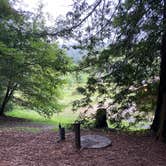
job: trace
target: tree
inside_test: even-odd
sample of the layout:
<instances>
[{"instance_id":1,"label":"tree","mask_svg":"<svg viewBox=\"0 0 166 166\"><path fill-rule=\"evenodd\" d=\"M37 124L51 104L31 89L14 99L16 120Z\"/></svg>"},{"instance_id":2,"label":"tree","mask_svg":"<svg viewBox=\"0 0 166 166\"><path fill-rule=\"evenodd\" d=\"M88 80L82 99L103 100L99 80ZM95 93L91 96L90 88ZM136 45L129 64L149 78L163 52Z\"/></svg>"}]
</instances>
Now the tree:
<instances>
[{"instance_id":1,"label":"tree","mask_svg":"<svg viewBox=\"0 0 166 166\"><path fill-rule=\"evenodd\" d=\"M76 104L83 106L91 101L91 95L97 91L104 96L101 102L105 99L112 98L113 102L111 100L110 105L117 103L119 103L122 110L127 107L131 107L132 101L136 101L138 95L140 95L140 89L144 89L146 83L149 88L159 74L159 65L160 67L160 81L158 98L156 112L152 127L159 137L163 136L165 137L166 130L165 92L165 70L166 61L165 60L165 17L165 8L166 0L160 0L153 1L147 0L138 0L140 1L129 0L114 2L110 0L97 0L90 4L85 0L83 1L75 1L72 12L68 12L64 23L68 25L68 33L78 41L77 47L85 49L89 52L83 64L86 68L91 66L92 72L87 85L83 92L86 97L81 102L77 100ZM110 94L115 91L114 95Z\"/></svg>"},{"instance_id":2,"label":"tree","mask_svg":"<svg viewBox=\"0 0 166 166\"><path fill-rule=\"evenodd\" d=\"M154 120L152 125L152 129L156 132L157 132L157 137L159 138L163 137L166 138L166 80L165 82L166 78L166 1L163 1L163 6L164 4L163 11L163 27L162 32L161 49L161 56L160 73L160 81L158 93L157 105Z\"/></svg>"},{"instance_id":3,"label":"tree","mask_svg":"<svg viewBox=\"0 0 166 166\"><path fill-rule=\"evenodd\" d=\"M11 103L16 103L23 106L33 109L46 116L51 116L55 112L60 110L59 100L60 88L64 81L60 76L72 67L72 62L70 58L66 56L64 50L58 48L57 44L48 42L47 37L37 37L34 35L29 35L29 31L34 33L44 27L44 22L40 23L32 13L31 21L28 17L30 16L25 13L23 14L16 11L9 4L4 1L4 7L2 11L6 11L7 14L5 15L1 13L0 18L1 23L0 26L0 80L0 115L4 115L4 112ZM5 10L9 8L16 13L15 17ZM40 21L43 16L40 15ZM36 21L32 21L34 17ZM6 4L9 7L5 8Z\"/></svg>"}]
</instances>

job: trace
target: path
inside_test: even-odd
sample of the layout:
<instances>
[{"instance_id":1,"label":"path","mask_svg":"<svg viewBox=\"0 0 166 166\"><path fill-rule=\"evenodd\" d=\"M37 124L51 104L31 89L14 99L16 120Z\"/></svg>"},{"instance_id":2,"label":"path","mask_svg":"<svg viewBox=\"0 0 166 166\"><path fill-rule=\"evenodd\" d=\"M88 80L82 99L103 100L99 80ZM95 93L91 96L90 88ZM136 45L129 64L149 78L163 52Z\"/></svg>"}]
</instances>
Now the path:
<instances>
[{"instance_id":1,"label":"path","mask_svg":"<svg viewBox=\"0 0 166 166\"><path fill-rule=\"evenodd\" d=\"M58 132L53 131L46 128L41 132L28 132L16 131L0 130L0 166L32 166L30 165L38 166L36 165L45 166L83 166L87 165L92 166L150 166L165 166L166 160L166 144L161 142L157 142L152 136L144 135L130 135L125 133L111 132L106 133L99 131L81 131L81 135L89 135L93 134L98 135L102 135L112 140L112 145L102 149L84 149L80 151L76 150L74 142L74 132L66 132L66 140L58 143L57 140L59 139ZM1 118L1 125L4 125ZM24 121L19 121L21 124ZM14 124L11 120L10 122Z\"/></svg>"},{"instance_id":2,"label":"path","mask_svg":"<svg viewBox=\"0 0 166 166\"><path fill-rule=\"evenodd\" d=\"M71 131L66 134L66 140L62 142L57 142L58 137L58 133L51 131L46 131L38 133L16 132L0 131L0 166L29 166L33 165L48 166L83 166L87 165L92 166L148 166L165 166L166 160L166 144L160 142L156 142L152 137L142 136L130 135L119 133L111 132L107 134L102 132L98 132L90 131L82 132L82 134L90 134L105 135L113 141L113 145L106 148L100 149L84 149L80 151L77 151L74 144L74 135Z\"/></svg>"},{"instance_id":3,"label":"path","mask_svg":"<svg viewBox=\"0 0 166 166\"><path fill-rule=\"evenodd\" d=\"M44 124L39 122L34 122L24 119L19 118L7 117L0 117L0 130L8 130L12 131L10 130L16 131L14 130L19 131L17 130L26 131L30 131L28 132L32 131L33 132L50 130L55 128L55 126L53 125Z\"/></svg>"}]
</instances>

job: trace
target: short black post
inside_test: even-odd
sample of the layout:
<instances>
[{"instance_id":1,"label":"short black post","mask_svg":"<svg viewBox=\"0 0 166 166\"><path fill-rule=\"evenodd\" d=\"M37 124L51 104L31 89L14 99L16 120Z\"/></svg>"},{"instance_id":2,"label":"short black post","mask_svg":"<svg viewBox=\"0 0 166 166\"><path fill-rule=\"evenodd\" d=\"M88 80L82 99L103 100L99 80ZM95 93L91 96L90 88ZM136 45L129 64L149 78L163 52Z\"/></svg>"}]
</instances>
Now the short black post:
<instances>
[{"instance_id":1,"label":"short black post","mask_svg":"<svg viewBox=\"0 0 166 166\"><path fill-rule=\"evenodd\" d=\"M59 135L60 139L58 140L65 140L65 128L63 127L61 127L60 123L59 126Z\"/></svg>"},{"instance_id":2,"label":"short black post","mask_svg":"<svg viewBox=\"0 0 166 166\"><path fill-rule=\"evenodd\" d=\"M75 145L77 149L80 149L81 147L80 134L80 124L81 123L78 122L74 123L75 139Z\"/></svg>"},{"instance_id":3,"label":"short black post","mask_svg":"<svg viewBox=\"0 0 166 166\"><path fill-rule=\"evenodd\" d=\"M65 128L61 128L60 131L60 138L61 140L65 140Z\"/></svg>"}]
</instances>

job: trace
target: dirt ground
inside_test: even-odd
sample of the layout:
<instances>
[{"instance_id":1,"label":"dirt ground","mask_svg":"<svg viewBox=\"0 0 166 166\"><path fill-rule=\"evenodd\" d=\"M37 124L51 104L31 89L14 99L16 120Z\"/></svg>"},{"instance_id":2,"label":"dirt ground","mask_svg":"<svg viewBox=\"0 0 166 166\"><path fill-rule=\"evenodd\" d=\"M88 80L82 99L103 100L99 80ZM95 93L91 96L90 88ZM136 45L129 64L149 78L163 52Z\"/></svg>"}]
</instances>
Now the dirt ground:
<instances>
[{"instance_id":1,"label":"dirt ground","mask_svg":"<svg viewBox=\"0 0 166 166\"><path fill-rule=\"evenodd\" d=\"M107 147L102 149L81 149L80 151L76 150L74 143L74 133L70 131L66 133L66 140L62 142L57 142L58 138L58 133L49 129L50 130L43 130L39 132L33 132L17 131L11 130L5 129L7 130L0 130L0 166L166 166L166 144L161 142L156 141L152 136L142 135L137 135L113 132L91 131L81 131L81 135L90 134L96 134L106 136L112 140L112 146Z\"/></svg>"}]
</instances>

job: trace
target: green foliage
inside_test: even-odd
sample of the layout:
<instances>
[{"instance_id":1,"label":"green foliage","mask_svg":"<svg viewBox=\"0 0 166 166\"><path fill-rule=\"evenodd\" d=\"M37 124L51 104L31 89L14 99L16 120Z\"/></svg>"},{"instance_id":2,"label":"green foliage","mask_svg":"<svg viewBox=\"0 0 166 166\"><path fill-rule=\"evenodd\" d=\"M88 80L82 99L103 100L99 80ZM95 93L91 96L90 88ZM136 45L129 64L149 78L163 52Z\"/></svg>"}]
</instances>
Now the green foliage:
<instances>
[{"instance_id":1,"label":"green foliage","mask_svg":"<svg viewBox=\"0 0 166 166\"><path fill-rule=\"evenodd\" d=\"M8 0L0 0L0 18L4 18L5 17L10 18L8 17L18 16L18 14L10 5L10 4Z\"/></svg>"},{"instance_id":2,"label":"green foliage","mask_svg":"<svg viewBox=\"0 0 166 166\"><path fill-rule=\"evenodd\" d=\"M58 112L61 108L59 103L59 99L61 92L61 88L65 81L60 77L72 68L72 60L68 57L66 55L65 51L61 49L54 43L49 43L46 37L38 37L33 34L29 35L29 29L34 33L44 27L44 22L41 21L42 17L41 14L38 22L37 18L39 18L34 16L35 20L31 20L27 19L27 15L22 15L18 14L17 18L13 17L8 18L7 16L2 17L0 27L0 87L1 93L0 97L1 111L2 113L8 104L12 103L16 103L23 106L31 108L37 111L42 115L50 117L54 112ZM2 6L6 12L6 8ZM9 5L8 3L4 5Z\"/></svg>"},{"instance_id":3,"label":"green foliage","mask_svg":"<svg viewBox=\"0 0 166 166\"><path fill-rule=\"evenodd\" d=\"M156 96L156 82L158 82L157 77L159 76L161 37L163 30L162 14L164 2L159 0L155 1L150 1L146 0L142 1L134 1L130 0L120 1L114 4L110 0L106 1L96 1L89 5L87 1L76 2L73 7L74 8L70 18L66 19L72 23L76 29L72 34L81 46L77 45L78 48L86 49L88 53L81 65L88 66L90 69L90 75L88 79L86 87L78 89L85 96L82 100L76 101L74 106L85 106L91 103L93 95L97 94L98 96L99 105L102 105L107 108L111 115L110 118L112 122L117 122L121 125L123 120L128 120L127 116L123 116L123 112L133 107L135 108L129 115L136 120L130 124L140 121L145 117L149 120L149 115L145 112L154 111L154 99ZM148 91L144 91L144 87L147 83L148 87ZM140 111L140 116L137 116L137 111ZM79 15L78 19L74 16L78 14ZM143 96L145 97L143 103L142 100ZM141 111L145 111L144 115ZM70 21L75 19L75 22ZM80 16L81 12L84 13Z\"/></svg>"},{"instance_id":4,"label":"green foliage","mask_svg":"<svg viewBox=\"0 0 166 166\"><path fill-rule=\"evenodd\" d=\"M26 119L34 123L44 124L48 125L52 125L56 127L58 127L59 123L66 126L70 124L74 123L78 115L75 113L74 115L73 112L71 110L67 109L62 112L54 114L51 118L47 118L41 115L37 112L29 109L18 106L13 106L15 107L11 110L13 111L6 112L6 115L9 116L21 118Z\"/></svg>"}]
</instances>

